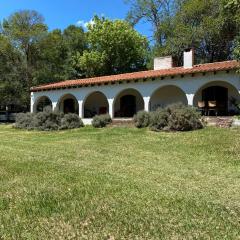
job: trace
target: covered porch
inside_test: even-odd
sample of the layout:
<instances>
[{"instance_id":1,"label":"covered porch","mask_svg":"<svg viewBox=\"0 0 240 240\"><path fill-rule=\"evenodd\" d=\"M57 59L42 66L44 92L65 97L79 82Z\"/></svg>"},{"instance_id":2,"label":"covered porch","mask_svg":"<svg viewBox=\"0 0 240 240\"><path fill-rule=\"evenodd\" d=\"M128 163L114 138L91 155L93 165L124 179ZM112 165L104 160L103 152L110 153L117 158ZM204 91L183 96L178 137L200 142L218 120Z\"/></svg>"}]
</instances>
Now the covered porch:
<instances>
[{"instance_id":1,"label":"covered porch","mask_svg":"<svg viewBox=\"0 0 240 240\"><path fill-rule=\"evenodd\" d=\"M240 100L240 96L238 91L234 86L229 83L221 81L215 81L217 82L212 82L205 85L199 89L195 95L194 100L194 106L205 116L231 116L237 114L239 114L239 109L237 108L237 104L239 104Z\"/></svg>"}]
</instances>

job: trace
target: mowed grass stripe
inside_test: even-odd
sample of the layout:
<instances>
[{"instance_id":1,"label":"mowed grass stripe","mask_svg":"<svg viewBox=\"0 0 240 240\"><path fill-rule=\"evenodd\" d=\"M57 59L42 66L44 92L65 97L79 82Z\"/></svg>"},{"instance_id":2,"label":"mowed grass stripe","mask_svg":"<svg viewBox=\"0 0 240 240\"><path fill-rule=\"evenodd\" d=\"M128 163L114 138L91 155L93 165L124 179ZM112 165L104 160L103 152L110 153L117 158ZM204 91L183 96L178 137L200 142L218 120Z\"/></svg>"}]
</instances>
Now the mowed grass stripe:
<instances>
[{"instance_id":1,"label":"mowed grass stripe","mask_svg":"<svg viewBox=\"0 0 240 240\"><path fill-rule=\"evenodd\" d=\"M209 128L199 131L183 133L157 133L151 132L146 129L118 128L95 129L88 127L78 130L58 132L30 132L13 129L9 126L0 126L1 141L0 146L0 195L0 235L4 239L105 239L112 237L117 239L238 239L240 235L240 157L239 130Z\"/></svg>"}]
</instances>

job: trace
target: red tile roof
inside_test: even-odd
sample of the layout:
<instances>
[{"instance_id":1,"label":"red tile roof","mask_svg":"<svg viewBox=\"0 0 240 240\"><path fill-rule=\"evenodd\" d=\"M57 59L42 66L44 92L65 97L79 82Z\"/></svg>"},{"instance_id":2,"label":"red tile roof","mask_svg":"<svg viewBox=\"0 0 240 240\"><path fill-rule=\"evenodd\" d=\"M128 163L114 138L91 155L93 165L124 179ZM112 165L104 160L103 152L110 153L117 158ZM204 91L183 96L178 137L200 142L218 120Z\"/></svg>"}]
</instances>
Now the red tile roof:
<instances>
[{"instance_id":1,"label":"red tile roof","mask_svg":"<svg viewBox=\"0 0 240 240\"><path fill-rule=\"evenodd\" d=\"M227 61L223 62L210 63L206 64L194 65L193 68L175 67L175 68L160 70L153 70L145 71L130 73L114 75L89 78L84 79L70 80L54 83L32 87L31 90L33 92L45 90L48 90L72 87L92 85L97 84L101 84L117 82L122 81L130 81L139 79L143 79L163 77L169 77L178 75L182 75L198 73L203 73L221 71L233 70L238 69L240 65L237 61Z\"/></svg>"}]
</instances>

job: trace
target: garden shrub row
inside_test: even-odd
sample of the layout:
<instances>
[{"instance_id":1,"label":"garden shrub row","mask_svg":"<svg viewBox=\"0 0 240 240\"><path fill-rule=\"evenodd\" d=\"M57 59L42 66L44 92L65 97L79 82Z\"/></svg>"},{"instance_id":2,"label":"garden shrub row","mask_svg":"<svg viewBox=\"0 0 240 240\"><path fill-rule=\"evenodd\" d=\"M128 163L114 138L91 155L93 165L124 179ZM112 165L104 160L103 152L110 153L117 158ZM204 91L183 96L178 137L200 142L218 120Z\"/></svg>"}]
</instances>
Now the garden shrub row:
<instances>
[{"instance_id":1,"label":"garden shrub row","mask_svg":"<svg viewBox=\"0 0 240 240\"><path fill-rule=\"evenodd\" d=\"M180 104L174 104L169 106L165 108L160 108L155 111L150 113L143 111L137 113L134 118L135 126L139 128L148 127L154 131L166 130L173 131L187 131L199 129L203 128L203 125L201 121L201 117L195 108L188 106L178 103Z\"/></svg>"},{"instance_id":2,"label":"garden shrub row","mask_svg":"<svg viewBox=\"0 0 240 240\"><path fill-rule=\"evenodd\" d=\"M92 126L96 128L101 128L105 127L112 122L112 120L109 114L104 114L102 115L97 115L93 118L92 122Z\"/></svg>"},{"instance_id":3,"label":"garden shrub row","mask_svg":"<svg viewBox=\"0 0 240 240\"><path fill-rule=\"evenodd\" d=\"M195 110L197 109L181 104L174 104L164 108L160 108L153 112L149 113L145 111L141 111L137 113L134 117L135 126L139 128L143 128L148 127L154 131L166 130L179 131L187 131L199 129L203 127L200 114ZM21 113L17 115L16 120L15 127L17 128L31 130L39 130L44 131L59 130L79 128L84 126L82 121L77 114L65 114L53 111L49 108L45 108L43 112L35 113ZM98 115L93 118L92 123L93 127L97 128L101 128L105 127L113 121L108 113L103 115Z\"/></svg>"},{"instance_id":4,"label":"garden shrub row","mask_svg":"<svg viewBox=\"0 0 240 240\"><path fill-rule=\"evenodd\" d=\"M46 108L43 112L35 113L37 114L31 113L20 113L16 116L16 120L15 127L20 129L35 130L47 131L58 130L71 129L83 127L84 125L82 121L77 114L65 114L57 112L55 112L50 109Z\"/></svg>"}]
</instances>

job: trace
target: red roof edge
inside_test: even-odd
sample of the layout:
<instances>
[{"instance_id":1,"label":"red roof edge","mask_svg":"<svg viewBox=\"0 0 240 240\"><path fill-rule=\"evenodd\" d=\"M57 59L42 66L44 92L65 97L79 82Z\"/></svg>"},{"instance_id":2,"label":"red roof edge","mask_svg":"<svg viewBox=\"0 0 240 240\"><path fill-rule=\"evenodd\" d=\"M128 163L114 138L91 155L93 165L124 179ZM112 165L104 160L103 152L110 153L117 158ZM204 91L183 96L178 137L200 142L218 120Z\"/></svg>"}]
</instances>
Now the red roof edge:
<instances>
[{"instance_id":1,"label":"red roof edge","mask_svg":"<svg viewBox=\"0 0 240 240\"><path fill-rule=\"evenodd\" d=\"M31 92L42 91L65 88L74 88L74 87L91 85L111 83L123 81L131 81L139 79L143 79L163 77L169 77L179 75L184 75L198 73L205 73L210 72L225 71L236 70L240 67L240 63L235 60L231 60L233 61L228 61L211 63L195 65L191 68L177 67L168 69L160 70L153 70L122 74L98 77L81 79L72 80L68 80L54 83L47 84L34 87L31 88Z\"/></svg>"}]
</instances>

